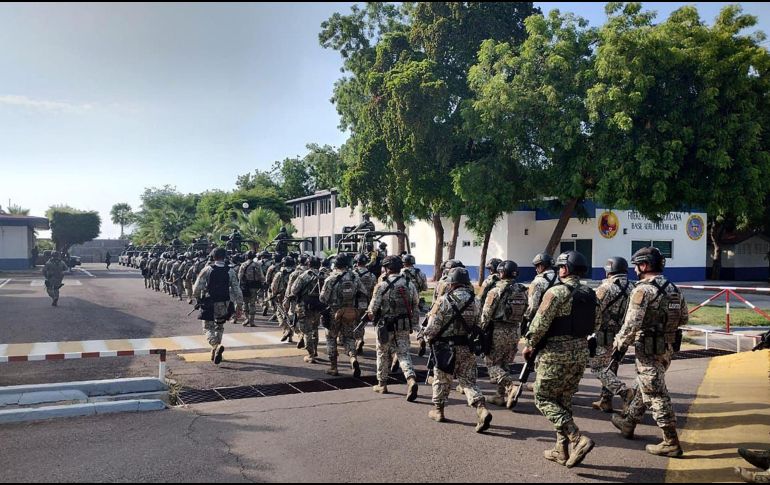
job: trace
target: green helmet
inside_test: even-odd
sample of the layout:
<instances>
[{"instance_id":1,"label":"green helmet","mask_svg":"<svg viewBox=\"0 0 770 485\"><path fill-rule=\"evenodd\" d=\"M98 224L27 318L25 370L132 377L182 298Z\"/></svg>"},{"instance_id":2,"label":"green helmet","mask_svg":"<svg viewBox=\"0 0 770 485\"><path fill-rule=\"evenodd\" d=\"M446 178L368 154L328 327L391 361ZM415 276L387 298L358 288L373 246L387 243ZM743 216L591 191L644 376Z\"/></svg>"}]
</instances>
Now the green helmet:
<instances>
[{"instance_id":1,"label":"green helmet","mask_svg":"<svg viewBox=\"0 0 770 485\"><path fill-rule=\"evenodd\" d=\"M466 268L462 267L454 267L448 271L447 277L447 281L449 284L470 285L471 283L469 274Z\"/></svg>"},{"instance_id":2,"label":"green helmet","mask_svg":"<svg viewBox=\"0 0 770 485\"><path fill-rule=\"evenodd\" d=\"M644 263L649 263L655 272L662 271L665 267L665 258L657 247L645 247L640 249L632 256L631 263L634 265L638 265Z\"/></svg>"},{"instance_id":3,"label":"green helmet","mask_svg":"<svg viewBox=\"0 0 770 485\"><path fill-rule=\"evenodd\" d=\"M584 255L576 251L566 251L559 255L554 265L557 267L566 266L570 274L581 276L584 276L588 270L588 264Z\"/></svg>"}]
</instances>

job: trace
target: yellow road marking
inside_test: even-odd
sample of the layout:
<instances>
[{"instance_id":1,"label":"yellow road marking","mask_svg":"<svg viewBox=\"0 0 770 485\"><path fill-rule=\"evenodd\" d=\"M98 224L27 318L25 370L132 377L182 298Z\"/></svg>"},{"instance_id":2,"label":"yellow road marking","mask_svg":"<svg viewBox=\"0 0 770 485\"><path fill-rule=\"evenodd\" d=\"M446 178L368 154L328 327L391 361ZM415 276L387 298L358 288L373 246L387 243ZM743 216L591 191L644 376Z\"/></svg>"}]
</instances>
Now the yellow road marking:
<instances>
[{"instance_id":1,"label":"yellow road marking","mask_svg":"<svg viewBox=\"0 0 770 485\"><path fill-rule=\"evenodd\" d=\"M733 470L734 466L753 468L737 454L737 447L766 449L770 430L770 350L758 352L748 352L713 358L710 363L693 403L690 408L684 429L679 432L686 459L669 459L666 482L742 482Z\"/></svg>"},{"instance_id":2,"label":"yellow road marking","mask_svg":"<svg viewBox=\"0 0 770 485\"><path fill-rule=\"evenodd\" d=\"M5 355L12 356L29 355L31 351L35 344L33 343L21 343L17 344L8 344Z\"/></svg>"},{"instance_id":3,"label":"yellow road marking","mask_svg":"<svg viewBox=\"0 0 770 485\"><path fill-rule=\"evenodd\" d=\"M58 346L61 353L77 353L84 352L84 347L81 341L66 341L64 342L59 342Z\"/></svg>"}]
</instances>

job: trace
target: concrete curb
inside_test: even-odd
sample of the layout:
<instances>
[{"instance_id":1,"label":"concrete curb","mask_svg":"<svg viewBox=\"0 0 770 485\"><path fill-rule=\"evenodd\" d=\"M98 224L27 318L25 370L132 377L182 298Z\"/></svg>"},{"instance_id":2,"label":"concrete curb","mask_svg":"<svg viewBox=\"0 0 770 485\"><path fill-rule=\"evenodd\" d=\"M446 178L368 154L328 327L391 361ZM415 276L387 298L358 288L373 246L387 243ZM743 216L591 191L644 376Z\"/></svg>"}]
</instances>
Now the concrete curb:
<instances>
[{"instance_id":1,"label":"concrete curb","mask_svg":"<svg viewBox=\"0 0 770 485\"><path fill-rule=\"evenodd\" d=\"M130 400L121 401L42 407L30 409L20 409L0 411L0 424L43 420L59 418L89 416L114 413L156 411L165 409L166 405L160 400Z\"/></svg>"},{"instance_id":2,"label":"concrete curb","mask_svg":"<svg viewBox=\"0 0 770 485\"><path fill-rule=\"evenodd\" d=\"M60 383L0 387L0 403L5 402L12 395L31 393L52 392L79 391L89 397L156 392L167 391L168 387L165 383L156 378L128 378L122 379L83 381Z\"/></svg>"},{"instance_id":3,"label":"concrete curb","mask_svg":"<svg viewBox=\"0 0 770 485\"><path fill-rule=\"evenodd\" d=\"M54 403L68 401L74 401L84 403L88 401L88 397L84 392L77 390L66 390L40 391L12 393L0 395L0 409L4 406L26 406L44 403Z\"/></svg>"}]
</instances>

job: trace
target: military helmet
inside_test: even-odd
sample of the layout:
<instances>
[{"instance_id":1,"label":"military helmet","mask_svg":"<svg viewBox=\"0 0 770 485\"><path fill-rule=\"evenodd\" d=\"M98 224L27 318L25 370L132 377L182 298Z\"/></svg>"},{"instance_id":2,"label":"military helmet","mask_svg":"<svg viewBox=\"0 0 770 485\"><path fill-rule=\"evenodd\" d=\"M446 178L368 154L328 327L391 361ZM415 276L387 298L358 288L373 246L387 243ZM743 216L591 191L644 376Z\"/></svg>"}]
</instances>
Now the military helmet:
<instances>
[{"instance_id":1,"label":"military helmet","mask_svg":"<svg viewBox=\"0 0 770 485\"><path fill-rule=\"evenodd\" d=\"M400 257L392 255L384 258L382 262L382 267L386 268L391 271L400 271L403 267L403 263Z\"/></svg>"},{"instance_id":2,"label":"military helmet","mask_svg":"<svg viewBox=\"0 0 770 485\"><path fill-rule=\"evenodd\" d=\"M339 253L334 259L333 266L339 268L345 268L351 266L351 259L349 254L345 253ZM368 257L367 260L368 262Z\"/></svg>"},{"instance_id":3,"label":"military helmet","mask_svg":"<svg viewBox=\"0 0 770 485\"><path fill-rule=\"evenodd\" d=\"M272 255L267 251L262 250L258 255L259 258L268 258Z\"/></svg>"},{"instance_id":4,"label":"military helmet","mask_svg":"<svg viewBox=\"0 0 770 485\"><path fill-rule=\"evenodd\" d=\"M604 268L607 275L620 274L627 274L628 270L628 262L624 258L615 256L617 257L610 257L605 264Z\"/></svg>"},{"instance_id":5,"label":"military helmet","mask_svg":"<svg viewBox=\"0 0 770 485\"><path fill-rule=\"evenodd\" d=\"M463 268L465 267L463 263L459 260L455 259L451 259L444 262L443 268L447 270L458 267Z\"/></svg>"},{"instance_id":6,"label":"military helmet","mask_svg":"<svg viewBox=\"0 0 770 485\"><path fill-rule=\"evenodd\" d=\"M533 266L541 265L542 263L546 268L550 268L553 264L553 259L549 254L545 253L538 253L532 261Z\"/></svg>"},{"instance_id":7,"label":"military helmet","mask_svg":"<svg viewBox=\"0 0 770 485\"><path fill-rule=\"evenodd\" d=\"M452 267L448 272L447 277L447 281L449 284L470 285L470 277L468 272L465 267Z\"/></svg>"},{"instance_id":8,"label":"military helmet","mask_svg":"<svg viewBox=\"0 0 770 485\"><path fill-rule=\"evenodd\" d=\"M410 254L405 254L402 256L402 260L404 264L415 265L416 261L414 256Z\"/></svg>"},{"instance_id":9,"label":"military helmet","mask_svg":"<svg viewBox=\"0 0 770 485\"><path fill-rule=\"evenodd\" d=\"M51 254L51 258L53 259L57 259L60 258L60 253L57 251L53 251Z\"/></svg>"},{"instance_id":10,"label":"military helmet","mask_svg":"<svg viewBox=\"0 0 770 485\"><path fill-rule=\"evenodd\" d=\"M385 249L387 248L387 244L385 242L381 242L380 241L379 248L384 250Z\"/></svg>"},{"instance_id":11,"label":"military helmet","mask_svg":"<svg viewBox=\"0 0 770 485\"><path fill-rule=\"evenodd\" d=\"M321 266L321 259L315 256L310 256L306 257L306 264L311 268L315 269L319 269Z\"/></svg>"},{"instance_id":12,"label":"military helmet","mask_svg":"<svg viewBox=\"0 0 770 485\"><path fill-rule=\"evenodd\" d=\"M554 266L558 267L565 266L568 268L569 274L584 276L588 270L588 264L584 255L579 252L571 250L561 253L557 258Z\"/></svg>"},{"instance_id":13,"label":"military helmet","mask_svg":"<svg viewBox=\"0 0 770 485\"><path fill-rule=\"evenodd\" d=\"M662 271L665 266L665 258L657 247L645 247L640 249L632 256L631 263L634 265L638 265L644 263L649 263L652 267L654 271Z\"/></svg>"},{"instance_id":14,"label":"military helmet","mask_svg":"<svg viewBox=\"0 0 770 485\"><path fill-rule=\"evenodd\" d=\"M503 278L514 278L518 277L518 266L515 262L510 260L506 260L501 262L497 267L497 272L502 275Z\"/></svg>"},{"instance_id":15,"label":"military helmet","mask_svg":"<svg viewBox=\"0 0 770 485\"><path fill-rule=\"evenodd\" d=\"M227 252L224 248L218 247L216 248L215 248L211 251L210 256L215 260L223 260L227 257Z\"/></svg>"},{"instance_id":16,"label":"military helmet","mask_svg":"<svg viewBox=\"0 0 770 485\"><path fill-rule=\"evenodd\" d=\"M497 271L498 266L503 262L501 259L497 258L491 258L487 263L485 267L486 268L493 272Z\"/></svg>"},{"instance_id":17,"label":"military helmet","mask_svg":"<svg viewBox=\"0 0 770 485\"><path fill-rule=\"evenodd\" d=\"M256 256L256 252L252 250L250 250L245 253L245 257L247 260L251 260L255 258Z\"/></svg>"},{"instance_id":18,"label":"military helmet","mask_svg":"<svg viewBox=\"0 0 770 485\"><path fill-rule=\"evenodd\" d=\"M369 261L369 256L363 253L359 253L355 258L355 262L358 264L367 264Z\"/></svg>"},{"instance_id":19,"label":"military helmet","mask_svg":"<svg viewBox=\"0 0 770 485\"><path fill-rule=\"evenodd\" d=\"M279 231L281 233L286 233L287 231L286 227L284 227L282 226Z\"/></svg>"},{"instance_id":20,"label":"military helmet","mask_svg":"<svg viewBox=\"0 0 770 485\"><path fill-rule=\"evenodd\" d=\"M295 266L295 259L291 256L287 256L283 258L282 263L285 266L291 267Z\"/></svg>"}]
</instances>

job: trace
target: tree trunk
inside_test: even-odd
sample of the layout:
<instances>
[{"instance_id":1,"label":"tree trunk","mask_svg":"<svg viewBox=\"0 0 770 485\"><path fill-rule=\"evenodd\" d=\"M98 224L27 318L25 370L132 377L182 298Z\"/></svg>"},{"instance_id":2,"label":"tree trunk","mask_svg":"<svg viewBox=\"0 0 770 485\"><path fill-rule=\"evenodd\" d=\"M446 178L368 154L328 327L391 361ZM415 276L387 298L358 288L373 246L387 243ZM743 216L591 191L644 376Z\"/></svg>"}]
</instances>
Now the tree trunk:
<instances>
[{"instance_id":1,"label":"tree trunk","mask_svg":"<svg viewBox=\"0 0 770 485\"><path fill-rule=\"evenodd\" d=\"M121 240L124 236L124 226L122 223L120 224L121 230L120 238Z\"/></svg>"},{"instance_id":2,"label":"tree trunk","mask_svg":"<svg viewBox=\"0 0 770 485\"><path fill-rule=\"evenodd\" d=\"M722 237L725 230L724 224L715 222L710 225L709 236L713 246L712 253L712 265L710 277L711 280L718 280L721 278L722 258L721 244L720 243Z\"/></svg>"},{"instance_id":3,"label":"tree trunk","mask_svg":"<svg viewBox=\"0 0 770 485\"><path fill-rule=\"evenodd\" d=\"M403 211L398 211L393 217L396 226L396 230L400 232L405 233L406 231L406 227L403 215ZM405 243L405 238L402 236L398 236L398 244L397 248L398 252L397 254L400 254L405 251L410 252L410 248L406 248Z\"/></svg>"},{"instance_id":4,"label":"tree trunk","mask_svg":"<svg viewBox=\"0 0 770 485\"><path fill-rule=\"evenodd\" d=\"M441 265L443 261L444 228L443 227L440 214L434 213L432 216L432 220L436 238L435 242L434 265L434 270L433 281L437 281L441 276Z\"/></svg>"},{"instance_id":5,"label":"tree trunk","mask_svg":"<svg viewBox=\"0 0 770 485\"><path fill-rule=\"evenodd\" d=\"M491 233L494 226L488 229L485 233L482 247L480 264L479 265L479 273L478 284L480 287L485 278L485 274L484 274L486 262L488 247L491 237Z\"/></svg>"},{"instance_id":6,"label":"tree trunk","mask_svg":"<svg viewBox=\"0 0 770 485\"><path fill-rule=\"evenodd\" d=\"M561 214L558 222L552 233L551 237L545 250L546 253L553 256L557 247L561 240L564 232L571 216L572 215L577 204L578 198L573 198L568 201Z\"/></svg>"},{"instance_id":7,"label":"tree trunk","mask_svg":"<svg viewBox=\"0 0 770 485\"><path fill-rule=\"evenodd\" d=\"M461 217L459 215L453 218L453 225L451 237L450 242L448 248L448 259L455 259L456 253L457 242L459 235L460 223Z\"/></svg>"}]
</instances>

